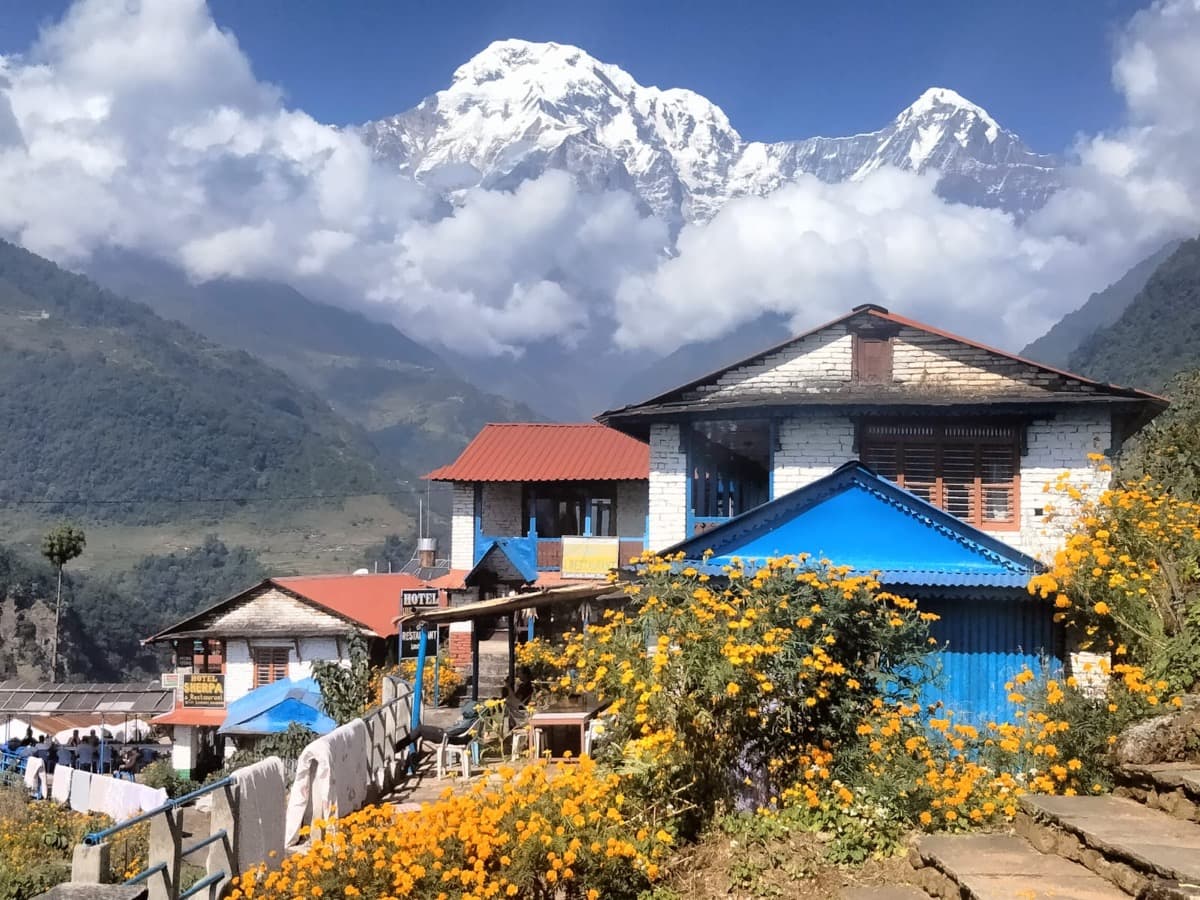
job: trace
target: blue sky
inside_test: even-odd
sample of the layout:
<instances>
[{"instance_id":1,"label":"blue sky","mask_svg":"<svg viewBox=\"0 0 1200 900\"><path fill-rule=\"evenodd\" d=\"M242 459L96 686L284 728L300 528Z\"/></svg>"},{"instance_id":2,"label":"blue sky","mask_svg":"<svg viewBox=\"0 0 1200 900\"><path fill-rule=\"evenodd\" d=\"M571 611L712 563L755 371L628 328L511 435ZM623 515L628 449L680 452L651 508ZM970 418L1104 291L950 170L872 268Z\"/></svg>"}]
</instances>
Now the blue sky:
<instances>
[{"instance_id":1,"label":"blue sky","mask_svg":"<svg viewBox=\"0 0 1200 900\"><path fill-rule=\"evenodd\" d=\"M1119 124L1122 108L1109 80L1114 33L1143 3L1126 0L1007 0L1003 2L740 2L562 2L459 0L453 3L310 0L210 0L216 22L235 33L260 77L283 87L290 103L329 123L354 123L404 110L447 83L454 68L494 39L513 37L578 44L601 59L621 65L642 83L693 88L719 104L746 138L768 140L872 130L885 123L931 84L951 87L988 109L1006 127L1019 132L1034 149L1055 153L1069 146L1079 132L1093 133ZM63 0L0 0L0 53L28 48L40 23L57 17L67 5Z\"/></svg>"}]
</instances>

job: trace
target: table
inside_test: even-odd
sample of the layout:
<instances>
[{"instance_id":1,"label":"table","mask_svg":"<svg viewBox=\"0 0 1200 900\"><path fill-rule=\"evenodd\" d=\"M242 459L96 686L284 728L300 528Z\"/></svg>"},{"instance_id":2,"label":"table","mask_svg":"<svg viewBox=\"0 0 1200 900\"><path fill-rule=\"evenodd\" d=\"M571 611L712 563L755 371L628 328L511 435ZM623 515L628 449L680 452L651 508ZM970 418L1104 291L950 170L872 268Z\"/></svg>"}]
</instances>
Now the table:
<instances>
[{"instance_id":1,"label":"table","mask_svg":"<svg viewBox=\"0 0 1200 900\"><path fill-rule=\"evenodd\" d=\"M560 703L533 712L529 717L530 738L529 743L531 755L537 756L538 742L534 739L538 730L554 727L574 727L579 729L580 741L579 746L581 754L586 744L586 734L588 722L609 705L608 703Z\"/></svg>"}]
</instances>

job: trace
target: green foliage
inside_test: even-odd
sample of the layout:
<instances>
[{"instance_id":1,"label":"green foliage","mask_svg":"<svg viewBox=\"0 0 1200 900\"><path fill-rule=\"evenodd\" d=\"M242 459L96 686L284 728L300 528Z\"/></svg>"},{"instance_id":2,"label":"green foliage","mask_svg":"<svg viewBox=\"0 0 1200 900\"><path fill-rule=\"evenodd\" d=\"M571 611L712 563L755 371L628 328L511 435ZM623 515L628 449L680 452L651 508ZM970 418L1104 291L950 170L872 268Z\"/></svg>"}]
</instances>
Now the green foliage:
<instances>
[{"instance_id":1,"label":"green foliage","mask_svg":"<svg viewBox=\"0 0 1200 900\"><path fill-rule=\"evenodd\" d=\"M162 649L141 646L140 640L172 622L262 580L267 576L257 557L244 547L229 548L212 534L199 546L183 552L145 557L130 570L110 576L75 576L64 583L63 648L64 671L69 675L102 682L155 676L163 666ZM0 601L14 604L19 628L37 632L33 622L44 620L55 595L54 573L48 566L0 545ZM18 665L38 665L48 676L48 667L33 633L24 637L0 635L0 679L14 675Z\"/></svg>"},{"instance_id":2,"label":"green foliage","mask_svg":"<svg viewBox=\"0 0 1200 900\"><path fill-rule=\"evenodd\" d=\"M144 768L139 776L145 785L152 788L162 788L166 790L169 797L174 798L182 796L195 790L200 786L197 782L183 777L176 771L169 759L159 759Z\"/></svg>"},{"instance_id":3,"label":"green foliage","mask_svg":"<svg viewBox=\"0 0 1200 900\"><path fill-rule=\"evenodd\" d=\"M1177 373L1200 366L1200 238L1183 242L1156 270L1116 322L1093 333L1070 357L1067 368L1104 381L1152 389L1160 389Z\"/></svg>"},{"instance_id":4,"label":"green foliage","mask_svg":"<svg viewBox=\"0 0 1200 900\"><path fill-rule=\"evenodd\" d=\"M398 534L388 534L382 543L367 548L363 554L363 562L366 567L372 568L377 565L380 572L399 572L413 557L413 540Z\"/></svg>"},{"instance_id":5,"label":"green foliage","mask_svg":"<svg viewBox=\"0 0 1200 900\"><path fill-rule=\"evenodd\" d=\"M296 722L291 722L285 732L261 737L250 746L237 750L227 761L223 768L210 774L205 780L206 783L219 780L231 774L238 769L255 764L274 755L285 761L296 761L303 751L318 735L306 727Z\"/></svg>"},{"instance_id":6,"label":"green foliage","mask_svg":"<svg viewBox=\"0 0 1200 900\"><path fill-rule=\"evenodd\" d=\"M1172 241L1155 253L1135 265L1118 280L1101 291L1092 294L1080 308L1064 316L1044 335L1022 349L1020 355L1058 368L1066 368L1072 355L1093 333L1113 325L1130 305L1155 271L1179 246L1180 241Z\"/></svg>"},{"instance_id":7,"label":"green foliage","mask_svg":"<svg viewBox=\"0 0 1200 900\"><path fill-rule=\"evenodd\" d=\"M347 652L349 659L349 666L339 662L319 660L313 663L313 676L320 688L322 708L340 726L360 716L374 704L372 688L372 672L366 643L360 635L354 633L348 640Z\"/></svg>"},{"instance_id":8,"label":"green foliage","mask_svg":"<svg viewBox=\"0 0 1200 900\"><path fill-rule=\"evenodd\" d=\"M667 798L683 811L683 835L695 835L717 811L742 803L765 804L785 791L814 747L844 746L855 741L856 728L877 698L909 699L928 676L929 628L911 601L879 591L878 583L803 556L775 559L754 573L731 567L724 576L711 578L677 562L652 558L641 563L637 582L626 589L632 600L630 610L608 614L604 623L572 638L552 662L559 668L558 691L593 693L612 702L602 717L603 734L595 753L631 778L631 789L647 800ZM523 650L522 665L541 654L538 642Z\"/></svg>"},{"instance_id":9,"label":"green foliage","mask_svg":"<svg viewBox=\"0 0 1200 900\"><path fill-rule=\"evenodd\" d=\"M82 530L69 523L63 523L46 534L42 544L42 554L54 568L61 569L69 562L77 558L82 554L86 544L86 537Z\"/></svg>"},{"instance_id":10,"label":"green foliage","mask_svg":"<svg viewBox=\"0 0 1200 900\"><path fill-rule=\"evenodd\" d=\"M1117 474L1122 481L1135 482L1147 475L1177 497L1200 501L1200 368L1176 376L1166 390L1172 405L1127 444L1122 452ZM1200 351L1195 362L1200 363Z\"/></svg>"},{"instance_id":11,"label":"green foliage","mask_svg":"<svg viewBox=\"0 0 1200 900\"><path fill-rule=\"evenodd\" d=\"M9 497L52 502L38 508L52 515L67 510L85 520L153 523L200 515L219 516L229 508L219 503L175 503L161 498L244 498L341 494L387 490L387 482L375 465L375 452L359 431L335 416L325 403L248 354L216 347L182 325L162 320L140 304L125 300L10 244L0 243L0 418L6 435L0 446L0 504ZM67 501L80 496L100 501L84 507Z\"/></svg>"}]
</instances>

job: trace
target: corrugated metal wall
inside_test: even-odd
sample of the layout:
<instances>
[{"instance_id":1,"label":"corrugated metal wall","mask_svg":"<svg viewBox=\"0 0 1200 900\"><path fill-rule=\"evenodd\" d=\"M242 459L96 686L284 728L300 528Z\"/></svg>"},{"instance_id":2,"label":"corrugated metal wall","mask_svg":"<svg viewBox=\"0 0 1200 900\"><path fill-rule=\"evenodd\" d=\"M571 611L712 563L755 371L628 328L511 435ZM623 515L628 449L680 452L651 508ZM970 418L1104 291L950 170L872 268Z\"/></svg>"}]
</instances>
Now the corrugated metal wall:
<instances>
[{"instance_id":1,"label":"corrugated metal wall","mask_svg":"<svg viewBox=\"0 0 1200 900\"><path fill-rule=\"evenodd\" d=\"M925 702L942 701L947 709L955 710L954 722L981 726L990 721L1011 721L1015 707L1008 701L1005 683L1027 665L1038 674L1043 660L1049 658L1053 668L1062 668L1062 651L1049 605L1035 599L1022 597L1018 599L964 599L920 601L920 609L938 614L942 618L930 626L932 634L945 648L940 655L943 671L940 685L928 687L924 695Z\"/></svg>"}]
</instances>

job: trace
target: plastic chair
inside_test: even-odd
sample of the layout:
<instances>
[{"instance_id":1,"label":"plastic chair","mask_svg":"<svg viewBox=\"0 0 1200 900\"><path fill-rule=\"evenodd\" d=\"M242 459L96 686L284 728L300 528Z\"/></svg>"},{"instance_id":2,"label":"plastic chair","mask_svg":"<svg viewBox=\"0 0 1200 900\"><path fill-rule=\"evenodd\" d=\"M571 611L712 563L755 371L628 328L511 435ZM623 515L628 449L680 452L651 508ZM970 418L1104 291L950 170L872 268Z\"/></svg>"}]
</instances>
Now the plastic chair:
<instances>
[{"instance_id":1,"label":"plastic chair","mask_svg":"<svg viewBox=\"0 0 1200 900\"><path fill-rule=\"evenodd\" d=\"M590 757L598 738L600 738L604 732L604 728L597 718L588 719L585 730L583 740L582 754Z\"/></svg>"},{"instance_id":2,"label":"plastic chair","mask_svg":"<svg viewBox=\"0 0 1200 900\"><path fill-rule=\"evenodd\" d=\"M81 770L90 772L94 771L94 767L96 755L96 749L89 743L84 742L76 748L77 768Z\"/></svg>"},{"instance_id":3,"label":"plastic chair","mask_svg":"<svg viewBox=\"0 0 1200 900\"><path fill-rule=\"evenodd\" d=\"M475 720L470 727L458 734L452 734L449 730L444 734L437 753L436 765L438 780L444 779L447 769L461 767L463 778L470 778L472 762L478 759L478 744L476 737L479 721Z\"/></svg>"}]
</instances>

